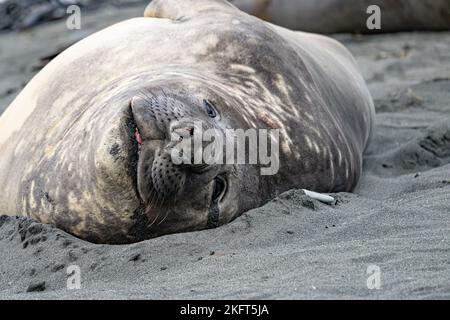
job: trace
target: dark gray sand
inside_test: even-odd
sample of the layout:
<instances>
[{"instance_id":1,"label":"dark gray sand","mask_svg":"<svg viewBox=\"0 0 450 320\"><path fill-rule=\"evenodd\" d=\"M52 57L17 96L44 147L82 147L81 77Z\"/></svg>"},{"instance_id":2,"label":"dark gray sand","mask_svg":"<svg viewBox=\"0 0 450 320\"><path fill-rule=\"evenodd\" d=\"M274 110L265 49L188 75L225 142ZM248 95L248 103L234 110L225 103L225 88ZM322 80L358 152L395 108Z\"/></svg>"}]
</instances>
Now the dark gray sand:
<instances>
[{"instance_id":1,"label":"dark gray sand","mask_svg":"<svg viewBox=\"0 0 450 320\"><path fill-rule=\"evenodd\" d=\"M336 194L337 204L330 206L309 199L299 191L289 191L261 208L250 211L228 225L212 230L166 236L133 245L119 246L94 245L75 238L57 229L22 218L0 217L0 299L150 298L227 299L343 299L450 298L450 33L412 33L375 36L337 36L355 55L376 102L378 127L373 143L367 153L363 178L354 194ZM0 112L4 109L43 63L41 59L98 29L125 18L140 15L141 8L120 11L100 10L84 17L83 31L68 31L61 21L39 27L26 33L0 35ZM81 268L82 290L66 290L67 269L72 264ZM381 273L381 289L369 290L367 286L367 268L372 265L379 266Z\"/></svg>"}]
</instances>

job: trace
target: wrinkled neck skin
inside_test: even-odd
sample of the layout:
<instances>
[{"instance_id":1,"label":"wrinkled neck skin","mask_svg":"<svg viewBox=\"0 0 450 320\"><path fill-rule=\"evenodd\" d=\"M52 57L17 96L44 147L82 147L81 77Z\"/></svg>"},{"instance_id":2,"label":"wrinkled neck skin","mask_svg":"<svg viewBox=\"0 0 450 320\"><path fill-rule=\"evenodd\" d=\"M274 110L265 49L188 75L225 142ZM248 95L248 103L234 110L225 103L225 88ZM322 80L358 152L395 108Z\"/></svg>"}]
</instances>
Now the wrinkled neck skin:
<instances>
[{"instance_id":1,"label":"wrinkled neck skin","mask_svg":"<svg viewBox=\"0 0 450 320\"><path fill-rule=\"evenodd\" d=\"M204 130L247 129L252 127L248 120L253 116L244 113L243 108L233 96L232 91L220 79L210 75L201 76L188 73L169 73L165 72L152 75L139 75L122 82L114 95L100 104L106 107L97 113L100 121L109 124L99 135L102 139L96 139L93 147L95 155L94 163L86 163L86 168L95 167L97 185L101 185L102 198L109 203L110 211L106 212L99 207L92 211L100 212L97 218L101 222L103 215L117 214L117 222L111 225L128 226L129 230L122 229L131 242L171 233L196 230L215 227L229 222L245 211L260 205L273 196L261 178L259 165L244 164L178 165L171 160L171 152L178 142L174 137L183 136L184 140L189 138L189 132L195 128L195 123L201 121ZM133 218L123 215L124 200L129 202L128 207L134 208ZM213 119L205 108L205 101L209 102L217 113ZM106 108L120 103L120 108ZM224 180L225 186L218 186L219 182ZM116 241L123 242L123 238ZM216 193L220 193L218 199Z\"/></svg>"}]
</instances>

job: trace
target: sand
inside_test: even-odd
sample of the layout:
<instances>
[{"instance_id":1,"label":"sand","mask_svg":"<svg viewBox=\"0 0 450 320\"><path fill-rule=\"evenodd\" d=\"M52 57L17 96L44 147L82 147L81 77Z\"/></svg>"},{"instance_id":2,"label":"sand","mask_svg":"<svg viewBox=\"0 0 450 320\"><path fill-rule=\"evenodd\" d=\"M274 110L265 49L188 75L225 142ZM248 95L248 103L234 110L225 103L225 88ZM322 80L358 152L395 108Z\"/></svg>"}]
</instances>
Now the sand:
<instances>
[{"instance_id":1,"label":"sand","mask_svg":"<svg viewBox=\"0 0 450 320\"><path fill-rule=\"evenodd\" d=\"M363 176L355 192L335 194L337 204L327 205L310 199L297 190L288 191L264 206L250 211L231 223L216 229L166 236L131 245L119 246L96 245L78 239L55 228L23 218L0 217L0 299L129 299L133 298L160 299L450 299L450 32L438 33L418 33L366 36L336 35L354 53L376 103L378 128L373 142L367 152ZM111 23L140 14L140 8L115 10L100 10L85 16L82 31L68 31L62 21L45 24L25 33L0 33L0 113L43 64L42 58ZM68 290L66 269L72 265L80 266L81 273L81 290ZM380 271L380 289L368 289L368 266L377 266Z\"/></svg>"}]
</instances>

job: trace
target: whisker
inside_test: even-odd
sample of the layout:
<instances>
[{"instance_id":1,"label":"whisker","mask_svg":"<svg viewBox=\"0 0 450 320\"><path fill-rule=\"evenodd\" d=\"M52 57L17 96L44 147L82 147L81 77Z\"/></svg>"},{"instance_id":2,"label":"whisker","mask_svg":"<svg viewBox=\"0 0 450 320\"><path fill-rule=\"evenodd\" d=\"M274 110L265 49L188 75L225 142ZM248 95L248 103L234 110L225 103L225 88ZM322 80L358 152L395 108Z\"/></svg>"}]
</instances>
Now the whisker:
<instances>
[{"instance_id":1,"label":"whisker","mask_svg":"<svg viewBox=\"0 0 450 320\"><path fill-rule=\"evenodd\" d=\"M165 215L162 220L157 224L160 225L165 221L165 220L168 216L169 214L169 210L167 210ZM163 203L164 201L164 196L163 198Z\"/></svg>"},{"instance_id":2,"label":"whisker","mask_svg":"<svg viewBox=\"0 0 450 320\"><path fill-rule=\"evenodd\" d=\"M155 207L155 202L154 204L155 199L155 195L157 198L157 195L155 189L152 189L151 193L147 202L147 205L146 212L148 216L150 214L152 209ZM153 221L151 224L147 225L147 227L148 227L155 222Z\"/></svg>"},{"instance_id":3,"label":"whisker","mask_svg":"<svg viewBox=\"0 0 450 320\"><path fill-rule=\"evenodd\" d=\"M159 210L155 218L147 227L150 228L152 227L159 217ZM157 206L158 199L159 197L157 196L156 200L155 204L156 202L155 209Z\"/></svg>"},{"instance_id":4,"label":"whisker","mask_svg":"<svg viewBox=\"0 0 450 320\"><path fill-rule=\"evenodd\" d=\"M160 225L165 221L168 216L170 211L168 209L164 217L161 222L158 223L158 225ZM173 203L177 203L178 197L179 197L179 193L175 193L175 194L173 198Z\"/></svg>"},{"instance_id":5,"label":"whisker","mask_svg":"<svg viewBox=\"0 0 450 320\"><path fill-rule=\"evenodd\" d=\"M137 94L137 96L141 98L145 101L150 105L151 105L157 101L157 99L154 93L150 91L146 90L139 90Z\"/></svg>"},{"instance_id":6,"label":"whisker","mask_svg":"<svg viewBox=\"0 0 450 320\"><path fill-rule=\"evenodd\" d=\"M164 200L164 195L163 197L159 197L159 194L155 202L155 208L157 208L162 204ZM159 210L158 213L156 217L152 223L151 223L150 227L152 227L158 219L160 214ZM156 224L158 225L161 223Z\"/></svg>"},{"instance_id":7,"label":"whisker","mask_svg":"<svg viewBox=\"0 0 450 320\"><path fill-rule=\"evenodd\" d=\"M156 191L153 187L150 194L150 195L146 204L146 205L151 207L152 205L152 203L156 194Z\"/></svg>"}]
</instances>

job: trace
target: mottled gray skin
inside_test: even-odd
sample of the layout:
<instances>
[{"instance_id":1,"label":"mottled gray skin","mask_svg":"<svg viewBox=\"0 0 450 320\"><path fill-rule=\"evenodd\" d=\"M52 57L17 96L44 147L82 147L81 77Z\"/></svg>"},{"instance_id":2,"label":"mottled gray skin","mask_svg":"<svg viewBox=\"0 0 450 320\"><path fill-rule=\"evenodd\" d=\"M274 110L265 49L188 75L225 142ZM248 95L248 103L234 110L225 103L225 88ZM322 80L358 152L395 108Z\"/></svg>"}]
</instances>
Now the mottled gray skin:
<instances>
[{"instance_id":1,"label":"mottled gray skin","mask_svg":"<svg viewBox=\"0 0 450 320\"><path fill-rule=\"evenodd\" d=\"M326 33L348 32L361 33L370 33L393 32L420 30L450 30L450 1L446 0L229 0L242 10L268 21L287 28L309 32ZM369 16L366 9L372 5L378 5L381 10L381 30L369 30L365 24Z\"/></svg>"},{"instance_id":2,"label":"mottled gray skin","mask_svg":"<svg viewBox=\"0 0 450 320\"><path fill-rule=\"evenodd\" d=\"M0 118L0 185L4 186L0 198L0 212L31 217L57 226L81 238L101 243L130 243L169 233L211 228L228 222L247 210L261 205L282 192L292 188L306 188L320 192L351 191L358 182L362 166L362 156L373 130L374 110L372 100L350 54L337 42L323 36L294 32L271 25L244 13L222 0L173 1L152 1L144 17L125 21L84 39L58 56L32 80ZM225 129L280 128L280 171L274 176L261 176L259 165L215 165L199 168L192 166L175 166L167 155L172 145L169 139L172 132L190 132L193 120L202 120L205 128ZM211 118L205 108L205 100L217 108L217 117ZM226 188L218 188L218 178L225 182ZM142 145L137 145L136 130L142 138Z\"/></svg>"}]
</instances>

